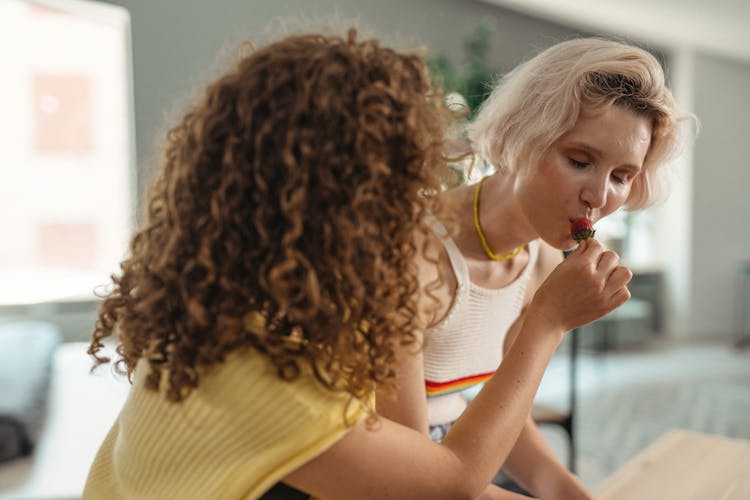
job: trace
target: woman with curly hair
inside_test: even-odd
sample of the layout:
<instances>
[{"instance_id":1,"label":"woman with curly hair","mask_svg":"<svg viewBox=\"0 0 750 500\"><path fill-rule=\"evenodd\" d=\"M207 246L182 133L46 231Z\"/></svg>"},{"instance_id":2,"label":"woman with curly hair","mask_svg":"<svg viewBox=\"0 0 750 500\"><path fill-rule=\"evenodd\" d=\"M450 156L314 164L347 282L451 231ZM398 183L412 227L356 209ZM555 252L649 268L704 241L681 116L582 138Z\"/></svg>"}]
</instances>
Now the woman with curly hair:
<instances>
[{"instance_id":1,"label":"woman with curly hair","mask_svg":"<svg viewBox=\"0 0 750 500\"><path fill-rule=\"evenodd\" d=\"M102 304L89 351L100 364L110 360L101 351L108 336L116 335L118 365L133 383L129 397L100 448L88 476L83 498L271 498L282 482L308 494L326 498L474 498L482 491L509 451L521 427L544 369L565 331L608 313L627 299L628 270L600 261L601 247L584 245L553 273L532 302L524 338L515 344L498 373L440 445L411 429L378 416L373 405L375 390L395 390L395 352L405 344L418 351L425 318L435 306L421 306L430 286L419 278L436 265L423 251L432 214L441 214L434 168L445 162L439 94L432 90L421 58L382 47L376 40L359 41L353 30L346 36L292 35L242 58L207 90L168 134L164 157L147 203L147 217Z\"/></svg>"}]
</instances>

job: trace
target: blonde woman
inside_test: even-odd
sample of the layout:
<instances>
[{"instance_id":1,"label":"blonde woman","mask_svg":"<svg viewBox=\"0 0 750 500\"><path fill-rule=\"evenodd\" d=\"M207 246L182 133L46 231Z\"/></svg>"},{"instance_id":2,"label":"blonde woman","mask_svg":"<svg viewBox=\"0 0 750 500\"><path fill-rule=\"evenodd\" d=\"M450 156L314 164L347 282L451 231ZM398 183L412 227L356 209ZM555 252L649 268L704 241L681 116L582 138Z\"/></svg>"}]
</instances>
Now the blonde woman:
<instances>
[{"instance_id":1,"label":"blonde woman","mask_svg":"<svg viewBox=\"0 0 750 500\"><path fill-rule=\"evenodd\" d=\"M468 128L474 152L496 167L496 172L477 183L446 191L442 198L458 228L447 232L440 222L434 222L433 252L445 281L431 291L444 305L430 317L423 352L400 356L398 395L379 397L378 408L385 415L441 441L450 427L473 407L461 392L490 378L508 362L507 356L520 342L527 343L525 327L538 318L531 307L542 283L563 260L563 252L577 246L570 233L571 220L583 218L593 224L623 206L636 211L655 202L666 186L666 166L681 138L680 117L658 61L645 50L623 43L593 38L564 41L545 50L501 79ZM592 498L584 484L557 460L529 417L502 468L526 491L541 498L564 499ZM602 251L597 264L616 269L619 257L613 251ZM485 493L490 498L498 492L490 485ZM504 377L505 383L513 387L517 379Z\"/></svg>"}]
</instances>

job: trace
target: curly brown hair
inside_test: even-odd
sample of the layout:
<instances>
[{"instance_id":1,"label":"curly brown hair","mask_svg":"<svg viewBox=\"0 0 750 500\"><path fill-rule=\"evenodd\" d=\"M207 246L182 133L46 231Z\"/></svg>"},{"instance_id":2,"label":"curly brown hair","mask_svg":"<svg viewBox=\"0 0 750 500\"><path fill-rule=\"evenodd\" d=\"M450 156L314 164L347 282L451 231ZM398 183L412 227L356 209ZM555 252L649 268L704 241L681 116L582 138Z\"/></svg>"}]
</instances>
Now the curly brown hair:
<instances>
[{"instance_id":1,"label":"curly brown hair","mask_svg":"<svg viewBox=\"0 0 750 500\"><path fill-rule=\"evenodd\" d=\"M282 379L294 379L306 363L325 386L363 398L377 386L392 387L394 346L415 341L421 328L415 315L419 290L415 261L422 235L428 235L426 215L440 210L434 195L440 190L433 169L443 163L443 128L437 93L432 90L422 58L383 47L375 40L357 41L354 29L347 36L293 35L244 57L205 91L167 136L162 164L149 193L144 226L133 237L129 253L100 307L89 350L97 365L111 361L100 352L105 338L116 332L118 359L115 366L130 377L139 358L149 361L148 388L157 391L164 376L167 399L180 402L199 382L201 369L222 362L229 352L249 345L270 357Z\"/></svg>"}]
</instances>

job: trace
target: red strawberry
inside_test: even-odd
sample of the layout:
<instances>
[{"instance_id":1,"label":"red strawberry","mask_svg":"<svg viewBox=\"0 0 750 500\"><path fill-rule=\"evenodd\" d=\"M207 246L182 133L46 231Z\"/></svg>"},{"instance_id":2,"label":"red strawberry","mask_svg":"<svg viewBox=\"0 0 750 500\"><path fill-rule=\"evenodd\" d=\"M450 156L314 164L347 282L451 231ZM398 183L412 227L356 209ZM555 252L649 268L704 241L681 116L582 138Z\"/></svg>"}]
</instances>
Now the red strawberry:
<instances>
[{"instance_id":1,"label":"red strawberry","mask_svg":"<svg viewBox=\"0 0 750 500\"><path fill-rule=\"evenodd\" d=\"M595 232L589 220L584 218L578 218L572 220L570 230L571 236L575 241L579 242L594 236Z\"/></svg>"}]
</instances>

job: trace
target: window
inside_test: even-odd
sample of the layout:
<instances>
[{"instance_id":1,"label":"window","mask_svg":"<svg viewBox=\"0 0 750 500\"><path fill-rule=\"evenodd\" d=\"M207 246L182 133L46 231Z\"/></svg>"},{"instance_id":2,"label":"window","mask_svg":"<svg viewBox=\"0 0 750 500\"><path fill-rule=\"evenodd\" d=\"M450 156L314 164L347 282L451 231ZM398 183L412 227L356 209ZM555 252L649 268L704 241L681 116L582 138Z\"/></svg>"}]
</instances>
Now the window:
<instances>
[{"instance_id":1,"label":"window","mask_svg":"<svg viewBox=\"0 0 750 500\"><path fill-rule=\"evenodd\" d=\"M75 299L93 298L94 288L106 282L125 254L133 217L135 179L134 130L132 113L129 14L121 7L78 0L4 0L0 5L0 97L0 118L0 227L0 304L24 304Z\"/></svg>"}]
</instances>

